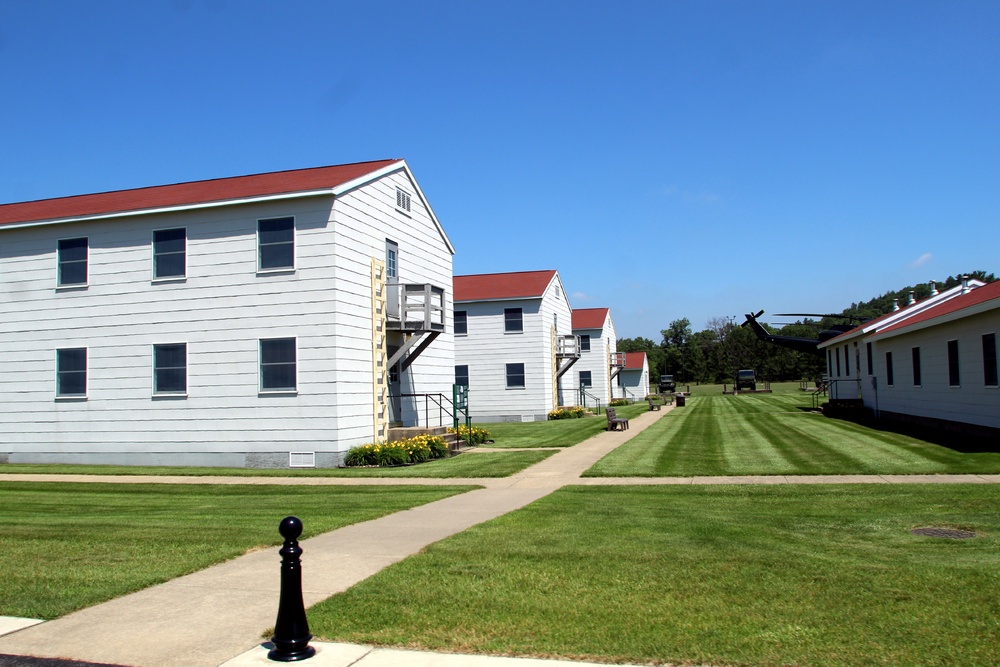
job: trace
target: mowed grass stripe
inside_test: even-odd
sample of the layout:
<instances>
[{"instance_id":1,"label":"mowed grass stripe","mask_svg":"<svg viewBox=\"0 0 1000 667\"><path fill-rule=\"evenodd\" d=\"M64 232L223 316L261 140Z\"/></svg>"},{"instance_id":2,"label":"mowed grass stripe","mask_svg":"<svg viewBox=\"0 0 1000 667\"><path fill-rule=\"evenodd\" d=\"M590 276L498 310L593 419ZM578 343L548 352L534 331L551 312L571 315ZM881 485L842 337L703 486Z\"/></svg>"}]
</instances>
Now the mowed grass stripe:
<instances>
[{"instance_id":1,"label":"mowed grass stripe","mask_svg":"<svg viewBox=\"0 0 1000 667\"><path fill-rule=\"evenodd\" d=\"M725 397L721 400L706 397L704 400L717 406L716 412L717 418L721 420L721 434L726 445L724 449L724 467L711 472L710 474L753 474L760 470L788 470L794 468L784 452L779 438L769 437L768 431L759 426L767 424L766 418L761 418L761 401L743 401L736 397Z\"/></svg>"},{"instance_id":2,"label":"mowed grass stripe","mask_svg":"<svg viewBox=\"0 0 1000 667\"><path fill-rule=\"evenodd\" d=\"M585 474L589 476L702 476L738 475L889 474L1000 473L1000 452L965 453L913 437L842 420L828 418L807 410L811 400L807 394L784 393L733 396L717 394L693 396L685 407L677 408L639 435L600 461Z\"/></svg>"}]
</instances>

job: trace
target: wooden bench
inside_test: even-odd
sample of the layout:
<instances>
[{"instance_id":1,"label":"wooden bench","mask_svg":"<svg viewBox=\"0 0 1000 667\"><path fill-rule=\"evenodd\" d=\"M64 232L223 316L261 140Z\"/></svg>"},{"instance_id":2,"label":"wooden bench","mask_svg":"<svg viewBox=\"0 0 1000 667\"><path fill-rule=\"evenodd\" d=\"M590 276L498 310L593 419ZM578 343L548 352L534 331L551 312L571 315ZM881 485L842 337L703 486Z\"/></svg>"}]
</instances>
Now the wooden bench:
<instances>
[{"instance_id":1,"label":"wooden bench","mask_svg":"<svg viewBox=\"0 0 1000 667\"><path fill-rule=\"evenodd\" d=\"M657 411L661 409L660 403L655 400L651 397L648 397L647 399L650 411Z\"/></svg>"},{"instance_id":2,"label":"wooden bench","mask_svg":"<svg viewBox=\"0 0 1000 667\"><path fill-rule=\"evenodd\" d=\"M616 409L608 407L606 411L608 422L607 430L625 430L629 428L629 421L627 418L617 417L615 410Z\"/></svg>"}]
</instances>

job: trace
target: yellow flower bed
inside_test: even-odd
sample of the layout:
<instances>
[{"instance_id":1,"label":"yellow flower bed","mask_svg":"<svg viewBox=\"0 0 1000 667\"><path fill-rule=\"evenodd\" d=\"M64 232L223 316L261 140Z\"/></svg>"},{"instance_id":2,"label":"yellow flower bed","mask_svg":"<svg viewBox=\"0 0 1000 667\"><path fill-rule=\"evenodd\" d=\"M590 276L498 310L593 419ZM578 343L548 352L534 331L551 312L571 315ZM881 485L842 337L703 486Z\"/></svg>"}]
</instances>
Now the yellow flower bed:
<instances>
[{"instance_id":1,"label":"yellow flower bed","mask_svg":"<svg viewBox=\"0 0 1000 667\"><path fill-rule=\"evenodd\" d=\"M430 460L447 457L449 448L442 437L427 435L420 435L407 439L386 443L372 443L351 448L345 458L345 465L350 467L369 466L396 466L420 463Z\"/></svg>"}]
</instances>

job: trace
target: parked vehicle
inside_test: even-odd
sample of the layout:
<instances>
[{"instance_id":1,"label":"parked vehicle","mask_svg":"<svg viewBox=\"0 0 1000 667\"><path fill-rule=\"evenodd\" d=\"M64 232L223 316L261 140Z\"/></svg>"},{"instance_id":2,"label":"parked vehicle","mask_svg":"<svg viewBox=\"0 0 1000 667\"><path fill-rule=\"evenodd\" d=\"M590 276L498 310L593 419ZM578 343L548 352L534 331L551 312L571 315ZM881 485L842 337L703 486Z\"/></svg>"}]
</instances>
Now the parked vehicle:
<instances>
[{"instance_id":1,"label":"parked vehicle","mask_svg":"<svg viewBox=\"0 0 1000 667\"><path fill-rule=\"evenodd\" d=\"M676 388L676 384L673 375L661 375L659 378L659 389L660 393L674 392Z\"/></svg>"},{"instance_id":2,"label":"parked vehicle","mask_svg":"<svg viewBox=\"0 0 1000 667\"><path fill-rule=\"evenodd\" d=\"M735 386L735 390L748 389L752 391L756 390L755 370L750 369L738 371Z\"/></svg>"}]
</instances>

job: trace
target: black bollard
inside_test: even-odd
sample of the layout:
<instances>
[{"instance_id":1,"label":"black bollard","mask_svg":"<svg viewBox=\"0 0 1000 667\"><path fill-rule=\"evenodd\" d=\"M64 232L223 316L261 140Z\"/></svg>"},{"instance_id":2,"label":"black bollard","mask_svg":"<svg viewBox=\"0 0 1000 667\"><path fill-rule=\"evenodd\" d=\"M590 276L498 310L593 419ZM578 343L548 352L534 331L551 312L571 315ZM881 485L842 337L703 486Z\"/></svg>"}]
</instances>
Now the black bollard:
<instances>
[{"instance_id":1,"label":"black bollard","mask_svg":"<svg viewBox=\"0 0 1000 667\"><path fill-rule=\"evenodd\" d=\"M279 606L274 634L271 640L275 647L267 653L270 660L284 662L304 660L313 656L316 652L314 647L309 646L310 635L302 595L301 567L300 558L303 550L299 546L297 540L303 529L302 523L297 517L288 516L279 523L279 532L286 539L279 553L282 557Z\"/></svg>"}]
</instances>

